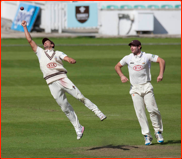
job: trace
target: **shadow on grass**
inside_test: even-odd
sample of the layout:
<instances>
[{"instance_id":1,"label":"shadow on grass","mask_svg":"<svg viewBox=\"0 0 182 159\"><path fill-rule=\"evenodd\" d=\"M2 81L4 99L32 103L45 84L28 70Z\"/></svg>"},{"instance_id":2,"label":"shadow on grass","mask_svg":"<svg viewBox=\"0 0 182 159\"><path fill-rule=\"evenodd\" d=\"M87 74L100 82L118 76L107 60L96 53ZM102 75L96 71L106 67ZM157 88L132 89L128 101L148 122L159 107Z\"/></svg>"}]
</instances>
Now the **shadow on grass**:
<instances>
[{"instance_id":1,"label":"shadow on grass","mask_svg":"<svg viewBox=\"0 0 182 159\"><path fill-rule=\"evenodd\" d=\"M95 150L107 148L115 149L130 150L134 148L135 148L135 149L140 147L135 146L123 145L119 145L115 146L111 144L109 145L98 147L94 147L90 149L87 150ZM160 144L160 145L175 144L181 143L181 140L169 140L165 142ZM159 145L159 143L153 143L155 144L151 144L154 145Z\"/></svg>"},{"instance_id":2,"label":"shadow on grass","mask_svg":"<svg viewBox=\"0 0 182 159\"><path fill-rule=\"evenodd\" d=\"M169 140L163 143L161 143L161 145L174 144L182 143L181 142L181 140ZM154 145L159 145L159 143L154 143L156 144L151 144Z\"/></svg>"},{"instance_id":3,"label":"shadow on grass","mask_svg":"<svg viewBox=\"0 0 182 159\"><path fill-rule=\"evenodd\" d=\"M87 150L94 150L106 148L119 149L126 150L130 150L132 148L139 148L135 146L121 145L114 146L111 144L109 145L108 145L100 147L95 147Z\"/></svg>"}]
</instances>

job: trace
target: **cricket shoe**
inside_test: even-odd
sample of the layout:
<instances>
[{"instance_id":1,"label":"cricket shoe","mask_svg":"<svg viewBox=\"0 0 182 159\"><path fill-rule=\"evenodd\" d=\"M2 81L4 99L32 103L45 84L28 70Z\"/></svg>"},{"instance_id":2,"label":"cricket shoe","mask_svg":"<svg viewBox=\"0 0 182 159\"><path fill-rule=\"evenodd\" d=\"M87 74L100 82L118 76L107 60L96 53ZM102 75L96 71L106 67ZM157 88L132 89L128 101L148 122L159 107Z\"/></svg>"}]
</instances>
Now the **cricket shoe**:
<instances>
[{"instance_id":1,"label":"cricket shoe","mask_svg":"<svg viewBox=\"0 0 182 159\"><path fill-rule=\"evenodd\" d=\"M100 112L96 114L100 119L102 121L107 118L101 111Z\"/></svg>"},{"instance_id":2,"label":"cricket shoe","mask_svg":"<svg viewBox=\"0 0 182 159\"><path fill-rule=\"evenodd\" d=\"M152 143L153 138L152 137L148 135L144 135L145 145L151 145Z\"/></svg>"},{"instance_id":3,"label":"cricket shoe","mask_svg":"<svg viewBox=\"0 0 182 159\"><path fill-rule=\"evenodd\" d=\"M163 143L164 141L162 134L159 130L158 132L155 133L155 137L156 137L158 143Z\"/></svg>"},{"instance_id":4,"label":"cricket shoe","mask_svg":"<svg viewBox=\"0 0 182 159\"><path fill-rule=\"evenodd\" d=\"M82 127L77 131L76 132L77 136L77 140L81 139L83 135L84 129L85 129L84 126L80 126Z\"/></svg>"}]
</instances>

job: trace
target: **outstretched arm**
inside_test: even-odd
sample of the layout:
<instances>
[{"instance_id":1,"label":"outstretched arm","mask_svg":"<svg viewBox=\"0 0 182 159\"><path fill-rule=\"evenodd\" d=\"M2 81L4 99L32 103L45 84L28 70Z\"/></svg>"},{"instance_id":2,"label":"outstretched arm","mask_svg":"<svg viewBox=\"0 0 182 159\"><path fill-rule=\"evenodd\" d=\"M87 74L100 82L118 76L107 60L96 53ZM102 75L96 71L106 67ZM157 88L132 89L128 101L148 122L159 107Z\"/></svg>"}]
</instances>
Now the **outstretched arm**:
<instances>
[{"instance_id":1,"label":"outstretched arm","mask_svg":"<svg viewBox=\"0 0 182 159\"><path fill-rule=\"evenodd\" d=\"M159 75L157 78L157 82L162 81L163 77L163 74L165 70L165 62L162 58L158 57L157 62L158 63L159 63L160 70Z\"/></svg>"},{"instance_id":2,"label":"outstretched arm","mask_svg":"<svg viewBox=\"0 0 182 159\"><path fill-rule=\"evenodd\" d=\"M27 22L23 20L22 23L23 29L24 27L25 36L27 40L32 48L35 53L37 49L37 45L36 44L32 39L29 32L28 33L27 26Z\"/></svg>"},{"instance_id":3,"label":"outstretched arm","mask_svg":"<svg viewBox=\"0 0 182 159\"><path fill-rule=\"evenodd\" d=\"M64 59L64 61L66 61L72 64L75 64L76 63L76 59L75 61L74 59L67 56L65 56Z\"/></svg>"},{"instance_id":4,"label":"outstretched arm","mask_svg":"<svg viewBox=\"0 0 182 159\"><path fill-rule=\"evenodd\" d=\"M120 77L122 82L122 83L126 83L128 80L129 79L125 76L124 75L121 70L122 66L123 67L120 63L119 61L118 63L115 67L115 70Z\"/></svg>"}]
</instances>

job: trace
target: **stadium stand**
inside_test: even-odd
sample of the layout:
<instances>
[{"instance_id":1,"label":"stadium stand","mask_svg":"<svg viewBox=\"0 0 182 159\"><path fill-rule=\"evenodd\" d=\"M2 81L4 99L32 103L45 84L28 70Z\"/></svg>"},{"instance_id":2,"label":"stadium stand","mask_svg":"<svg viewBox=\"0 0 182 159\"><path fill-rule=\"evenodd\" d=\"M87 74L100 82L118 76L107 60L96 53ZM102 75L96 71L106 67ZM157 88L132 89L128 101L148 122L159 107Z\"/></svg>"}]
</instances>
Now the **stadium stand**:
<instances>
[{"instance_id":1,"label":"stadium stand","mask_svg":"<svg viewBox=\"0 0 182 159\"><path fill-rule=\"evenodd\" d=\"M181 4L180 4L173 6L169 4L165 4L160 6L155 4L148 5L147 7L144 5L134 5L132 8L132 6L127 4L123 5L120 5L120 7L117 5L111 5L113 4L109 5L105 6L107 7L103 6L102 5L101 9L133 9L131 8L136 9L146 9L144 8L153 9L170 9L174 8L179 9L181 8Z\"/></svg>"},{"instance_id":2,"label":"stadium stand","mask_svg":"<svg viewBox=\"0 0 182 159\"><path fill-rule=\"evenodd\" d=\"M156 9L161 8L157 5L148 5L147 8L154 9Z\"/></svg>"},{"instance_id":3,"label":"stadium stand","mask_svg":"<svg viewBox=\"0 0 182 159\"><path fill-rule=\"evenodd\" d=\"M120 8L116 5L107 5L106 8L109 9L117 9Z\"/></svg>"},{"instance_id":4,"label":"stadium stand","mask_svg":"<svg viewBox=\"0 0 182 159\"><path fill-rule=\"evenodd\" d=\"M164 9L164 8L167 9L173 8L173 6L168 4L164 4L166 5L161 5L161 8Z\"/></svg>"},{"instance_id":5,"label":"stadium stand","mask_svg":"<svg viewBox=\"0 0 182 159\"><path fill-rule=\"evenodd\" d=\"M175 8L181 8L181 4L177 5L175 5Z\"/></svg>"},{"instance_id":6,"label":"stadium stand","mask_svg":"<svg viewBox=\"0 0 182 159\"><path fill-rule=\"evenodd\" d=\"M134 8L137 9L142 9L147 8L143 5L134 5Z\"/></svg>"},{"instance_id":7,"label":"stadium stand","mask_svg":"<svg viewBox=\"0 0 182 159\"><path fill-rule=\"evenodd\" d=\"M131 9L133 7L130 5L122 5L121 4L120 9Z\"/></svg>"}]
</instances>

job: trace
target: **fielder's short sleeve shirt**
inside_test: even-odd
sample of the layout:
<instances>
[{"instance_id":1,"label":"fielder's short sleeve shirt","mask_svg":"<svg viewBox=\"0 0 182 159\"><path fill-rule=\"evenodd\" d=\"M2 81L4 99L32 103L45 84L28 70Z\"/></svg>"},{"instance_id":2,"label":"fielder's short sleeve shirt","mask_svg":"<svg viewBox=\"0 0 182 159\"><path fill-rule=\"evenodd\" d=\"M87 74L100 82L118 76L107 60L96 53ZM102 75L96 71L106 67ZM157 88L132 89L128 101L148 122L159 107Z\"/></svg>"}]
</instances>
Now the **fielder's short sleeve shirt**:
<instances>
[{"instance_id":1,"label":"fielder's short sleeve shirt","mask_svg":"<svg viewBox=\"0 0 182 159\"><path fill-rule=\"evenodd\" d=\"M120 60L120 64L123 66L127 64L128 66L129 75L130 79L130 83L133 85L148 83L146 82L151 81L151 75L150 70L151 66L151 62L157 62L158 55L154 55L149 53L142 52L138 55L135 55L132 53L124 57Z\"/></svg>"},{"instance_id":2,"label":"fielder's short sleeve shirt","mask_svg":"<svg viewBox=\"0 0 182 159\"><path fill-rule=\"evenodd\" d=\"M68 56L62 52L58 51L54 51L53 49L49 50L43 50L42 48L38 47L37 46L36 54L38 58L40 66L40 68L43 74L43 78L46 80L47 84L49 84L53 82L62 78L68 77L67 76L67 70L64 68L62 60L64 60L64 57Z\"/></svg>"},{"instance_id":3,"label":"fielder's short sleeve shirt","mask_svg":"<svg viewBox=\"0 0 182 159\"><path fill-rule=\"evenodd\" d=\"M41 57L41 52L44 51L43 49L38 46L37 47L37 51L35 52L39 60ZM64 57L68 56L64 53L60 51L56 51L57 56L59 56L63 61L64 59ZM48 50L47 49L47 53L51 55L50 53L52 52Z\"/></svg>"}]
</instances>

